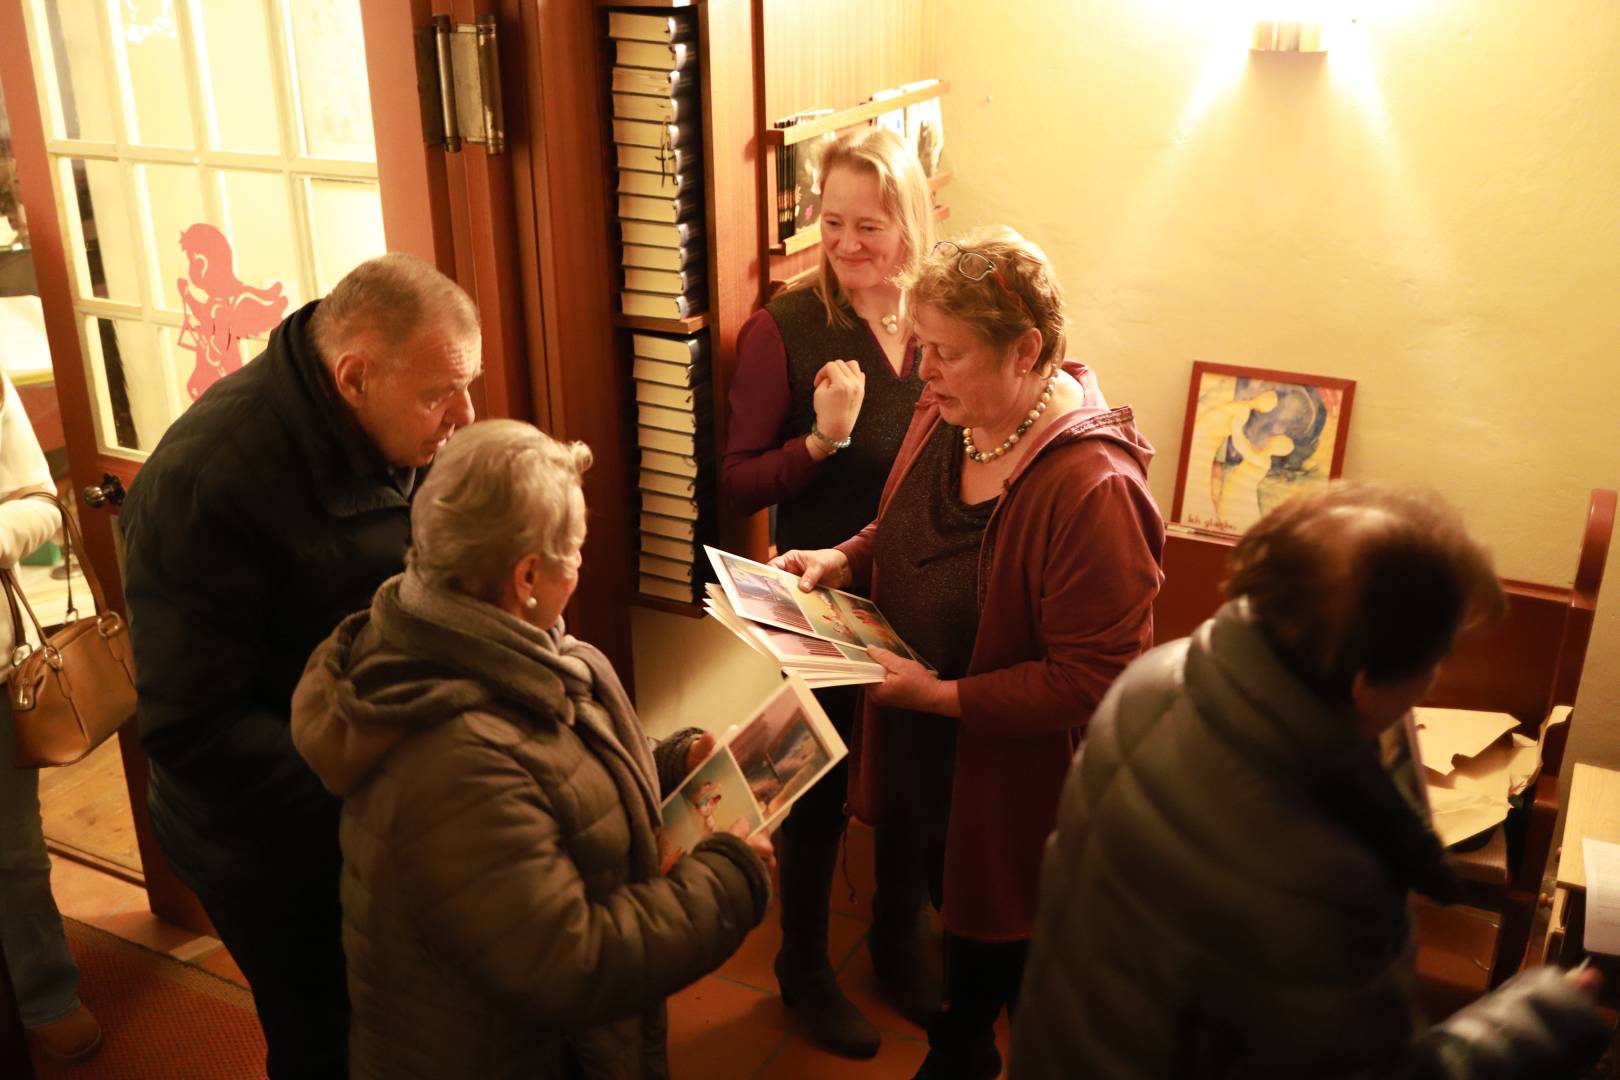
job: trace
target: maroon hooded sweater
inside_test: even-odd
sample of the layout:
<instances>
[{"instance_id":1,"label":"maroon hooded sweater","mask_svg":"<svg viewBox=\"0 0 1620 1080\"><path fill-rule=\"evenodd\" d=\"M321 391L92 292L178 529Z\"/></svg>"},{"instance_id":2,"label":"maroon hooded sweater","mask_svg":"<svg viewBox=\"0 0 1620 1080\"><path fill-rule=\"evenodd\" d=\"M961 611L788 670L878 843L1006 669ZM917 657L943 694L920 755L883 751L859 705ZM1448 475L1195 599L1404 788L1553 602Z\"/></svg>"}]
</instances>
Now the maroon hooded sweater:
<instances>
[{"instance_id":1,"label":"maroon hooded sweater","mask_svg":"<svg viewBox=\"0 0 1620 1080\"><path fill-rule=\"evenodd\" d=\"M1109 409L1089 368L1071 360L1063 366L1085 389L1084 405L1053 420L1007 481L985 531L976 574L981 613L967 674L957 683L963 715L958 724L945 868L943 921L958 936L989 941L1027 939L1033 925L1041 860L1065 776L1093 710L1116 676L1153 643L1153 604L1162 581L1163 521L1145 480L1153 449L1136 430L1130 407ZM880 827L885 817L885 776L916 766L916 757L884 727L883 708L867 703L853 741L850 803L859 817ZM937 401L925 390L882 494L879 519L940 420ZM842 545L858 587L872 585L882 568L872 564L873 523Z\"/></svg>"}]
</instances>

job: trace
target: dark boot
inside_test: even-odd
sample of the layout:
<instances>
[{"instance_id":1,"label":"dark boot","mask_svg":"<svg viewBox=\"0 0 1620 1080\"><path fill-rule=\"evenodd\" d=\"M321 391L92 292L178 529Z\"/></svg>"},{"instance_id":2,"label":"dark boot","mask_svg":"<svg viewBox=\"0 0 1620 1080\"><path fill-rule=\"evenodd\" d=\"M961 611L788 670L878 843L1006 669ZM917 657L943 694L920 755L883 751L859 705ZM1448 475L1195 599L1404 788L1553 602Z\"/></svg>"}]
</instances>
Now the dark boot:
<instances>
[{"instance_id":1,"label":"dark boot","mask_svg":"<svg viewBox=\"0 0 1620 1080\"><path fill-rule=\"evenodd\" d=\"M895 828L880 828L874 831L874 878L873 919L868 939L868 948L879 987L886 1001L907 1019L923 1028L940 1008L943 996L941 984L926 956L921 937L921 918L928 891L925 846L917 835Z\"/></svg>"},{"instance_id":2,"label":"dark boot","mask_svg":"<svg viewBox=\"0 0 1620 1080\"><path fill-rule=\"evenodd\" d=\"M875 1055L880 1045L880 1032L841 991L828 958L829 899L838 852L838 835L827 837L813 830L791 830L784 826L777 839L783 945L774 965L784 1005L803 1021L815 1043L834 1053L851 1058L869 1058Z\"/></svg>"},{"instance_id":3,"label":"dark boot","mask_svg":"<svg viewBox=\"0 0 1620 1080\"><path fill-rule=\"evenodd\" d=\"M993 1032L965 1032L948 1011L935 1013L927 1022L929 1052L913 1080L996 1080L1001 1071L1002 1061L995 1044Z\"/></svg>"}]
</instances>

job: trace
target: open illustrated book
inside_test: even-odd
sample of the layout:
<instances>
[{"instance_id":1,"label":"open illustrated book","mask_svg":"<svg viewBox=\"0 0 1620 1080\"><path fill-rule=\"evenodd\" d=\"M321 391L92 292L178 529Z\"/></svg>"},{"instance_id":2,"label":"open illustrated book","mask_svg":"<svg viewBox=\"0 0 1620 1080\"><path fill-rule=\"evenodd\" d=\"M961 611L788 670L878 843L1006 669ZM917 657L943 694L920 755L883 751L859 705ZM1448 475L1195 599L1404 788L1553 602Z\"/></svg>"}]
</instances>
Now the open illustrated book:
<instances>
[{"instance_id":1,"label":"open illustrated book","mask_svg":"<svg viewBox=\"0 0 1620 1080\"><path fill-rule=\"evenodd\" d=\"M712 832L738 831L737 822L745 823L744 834L773 829L786 815L794 802L848 753L845 744L803 681L790 676L743 724L731 728L719 738L716 748L661 806L660 865L665 870Z\"/></svg>"},{"instance_id":2,"label":"open illustrated book","mask_svg":"<svg viewBox=\"0 0 1620 1080\"><path fill-rule=\"evenodd\" d=\"M866 653L866 646L877 645L927 666L927 661L909 649L871 600L822 586L806 593L799 588L798 575L705 546L720 584L709 586L705 609L740 639L813 687L882 682L885 670Z\"/></svg>"}]
</instances>

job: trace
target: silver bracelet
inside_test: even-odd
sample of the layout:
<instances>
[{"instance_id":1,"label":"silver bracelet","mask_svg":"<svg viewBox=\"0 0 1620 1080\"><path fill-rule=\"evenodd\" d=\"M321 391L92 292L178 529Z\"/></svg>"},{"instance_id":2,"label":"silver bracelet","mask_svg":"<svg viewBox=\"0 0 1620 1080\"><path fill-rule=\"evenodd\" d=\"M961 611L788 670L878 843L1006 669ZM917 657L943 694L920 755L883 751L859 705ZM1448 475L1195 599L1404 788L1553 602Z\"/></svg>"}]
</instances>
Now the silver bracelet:
<instances>
[{"instance_id":1,"label":"silver bracelet","mask_svg":"<svg viewBox=\"0 0 1620 1080\"><path fill-rule=\"evenodd\" d=\"M847 436L841 440L833 440L820 432L817 424L813 422L810 434L830 448L831 454L851 446L852 438Z\"/></svg>"}]
</instances>

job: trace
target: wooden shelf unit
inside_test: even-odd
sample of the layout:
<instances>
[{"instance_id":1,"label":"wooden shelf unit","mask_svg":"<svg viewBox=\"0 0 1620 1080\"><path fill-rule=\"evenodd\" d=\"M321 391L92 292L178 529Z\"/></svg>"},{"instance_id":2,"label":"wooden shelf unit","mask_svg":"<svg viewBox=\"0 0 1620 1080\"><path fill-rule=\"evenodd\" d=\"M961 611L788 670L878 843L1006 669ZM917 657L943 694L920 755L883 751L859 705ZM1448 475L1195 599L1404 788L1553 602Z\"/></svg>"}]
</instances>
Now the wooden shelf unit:
<instances>
[{"instance_id":1,"label":"wooden shelf unit","mask_svg":"<svg viewBox=\"0 0 1620 1080\"><path fill-rule=\"evenodd\" d=\"M849 108L837 111L812 122L785 128L768 127L763 130L764 143L774 148L789 146L832 132L855 126L906 106L941 97L950 90L949 83L942 80L930 86L879 101L868 101Z\"/></svg>"}]
</instances>

